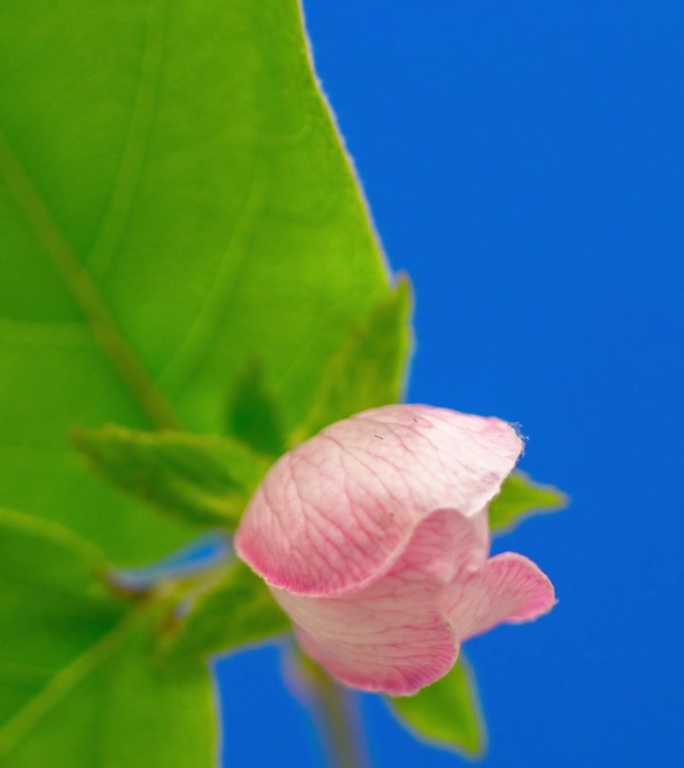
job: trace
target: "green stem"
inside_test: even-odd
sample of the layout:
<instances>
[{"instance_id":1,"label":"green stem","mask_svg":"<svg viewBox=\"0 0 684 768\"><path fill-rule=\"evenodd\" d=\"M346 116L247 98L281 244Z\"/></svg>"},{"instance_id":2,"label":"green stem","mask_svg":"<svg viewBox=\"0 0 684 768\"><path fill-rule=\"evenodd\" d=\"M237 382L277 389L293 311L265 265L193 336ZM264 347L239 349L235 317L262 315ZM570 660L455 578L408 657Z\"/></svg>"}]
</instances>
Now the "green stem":
<instances>
[{"instance_id":1,"label":"green stem","mask_svg":"<svg viewBox=\"0 0 684 768\"><path fill-rule=\"evenodd\" d=\"M352 693L339 685L323 670L308 659L301 659L306 676L313 705L313 713L325 751L330 768L370 768L362 726L362 720Z\"/></svg>"}]
</instances>

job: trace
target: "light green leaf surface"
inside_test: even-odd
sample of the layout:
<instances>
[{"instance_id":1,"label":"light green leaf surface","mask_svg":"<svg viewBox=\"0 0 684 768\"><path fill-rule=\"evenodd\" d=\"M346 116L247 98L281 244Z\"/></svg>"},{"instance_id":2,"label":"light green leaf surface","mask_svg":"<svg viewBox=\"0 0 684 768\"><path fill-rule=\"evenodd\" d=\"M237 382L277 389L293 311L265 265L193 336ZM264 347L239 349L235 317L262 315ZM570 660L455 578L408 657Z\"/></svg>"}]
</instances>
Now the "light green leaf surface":
<instances>
[{"instance_id":1,"label":"light green leaf surface","mask_svg":"<svg viewBox=\"0 0 684 768\"><path fill-rule=\"evenodd\" d=\"M167 669L152 666L153 630L158 621L158 609L144 603L132 604L106 590L102 577L106 566L99 552L61 526L0 508L0 759L3 768L36 768L40 766L97 766L101 768L148 768L153 765L175 768L212 765L215 746L211 685L208 671L199 664L171 677Z\"/></svg>"},{"instance_id":2,"label":"light green leaf surface","mask_svg":"<svg viewBox=\"0 0 684 768\"><path fill-rule=\"evenodd\" d=\"M172 432L149 433L109 425L101 429L76 429L71 432L72 440L90 466L123 491L136 495L158 507L161 511L201 527L220 527L233 531L255 489L267 471L271 462L238 441L226 437Z\"/></svg>"},{"instance_id":3,"label":"light green leaf surface","mask_svg":"<svg viewBox=\"0 0 684 768\"><path fill-rule=\"evenodd\" d=\"M190 536L185 526L149 515L87 475L67 447L67 428L115 423L134 428L181 427L200 432L220 432L226 394L250 359L262 361L288 433L305 419L329 358L341 347L351 328L388 294L386 270L351 169L313 76L297 0L178 0L104 0L85 7L80 0L29 0L0 6L0 424L0 501L37 515L53 517L98 544L117 561L134 564L165 554Z\"/></svg>"},{"instance_id":4,"label":"light green leaf surface","mask_svg":"<svg viewBox=\"0 0 684 768\"><path fill-rule=\"evenodd\" d=\"M489 523L491 531L495 534L504 533L513 528L524 519L537 513L558 511L566 507L568 503L567 497L563 492L552 486L538 484L531 480L524 472L516 471L505 480L499 494L489 505Z\"/></svg>"},{"instance_id":5,"label":"light green leaf surface","mask_svg":"<svg viewBox=\"0 0 684 768\"><path fill-rule=\"evenodd\" d=\"M268 640L291 629L290 621L275 602L263 580L257 576L243 563L237 561L223 577L215 588L195 598L189 614L180 622L176 631L168 636L163 649L171 665L182 659L203 658L210 654L224 653L245 645L254 645Z\"/></svg>"},{"instance_id":6,"label":"light green leaf surface","mask_svg":"<svg viewBox=\"0 0 684 768\"><path fill-rule=\"evenodd\" d=\"M416 737L435 745L451 749L470 758L482 757L486 748L486 734L480 708L474 676L462 653L458 663L445 677L413 696L388 699L391 709Z\"/></svg>"},{"instance_id":7,"label":"light green leaf surface","mask_svg":"<svg viewBox=\"0 0 684 768\"><path fill-rule=\"evenodd\" d=\"M355 324L346 340L325 371L314 397L307 417L294 433L292 440L295 444L315 434L329 424L366 409L398 401L402 398L406 363L411 341L409 326L411 307L410 286L406 277L402 275L392 293L375 304L364 322Z\"/></svg>"}]
</instances>

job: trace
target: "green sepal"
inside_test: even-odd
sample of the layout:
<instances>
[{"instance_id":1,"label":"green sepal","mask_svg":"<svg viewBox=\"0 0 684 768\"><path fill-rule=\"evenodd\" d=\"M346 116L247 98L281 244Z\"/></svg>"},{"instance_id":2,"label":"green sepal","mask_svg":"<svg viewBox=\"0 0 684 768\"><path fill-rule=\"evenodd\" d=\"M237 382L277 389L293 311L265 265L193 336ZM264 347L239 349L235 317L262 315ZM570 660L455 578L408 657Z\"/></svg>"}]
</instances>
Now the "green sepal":
<instances>
[{"instance_id":1,"label":"green sepal","mask_svg":"<svg viewBox=\"0 0 684 768\"><path fill-rule=\"evenodd\" d=\"M189 612L178 620L164 639L160 650L165 660L172 664L182 659L202 658L265 642L289 630L291 626L289 619L276 603L264 581L242 562L236 561L212 588L192 597Z\"/></svg>"},{"instance_id":2,"label":"green sepal","mask_svg":"<svg viewBox=\"0 0 684 768\"><path fill-rule=\"evenodd\" d=\"M272 390L267 383L263 366L257 361L251 361L243 370L234 383L226 412L226 429L229 434L250 446L257 452L277 457L286 451L286 440L279 408Z\"/></svg>"},{"instance_id":3,"label":"green sepal","mask_svg":"<svg viewBox=\"0 0 684 768\"><path fill-rule=\"evenodd\" d=\"M392 292L375 304L364 323L355 324L342 346L329 362L312 402L308 416L292 435L290 444L296 444L315 434L327 425L367 409L399 401L402 397L406 370L406 361L411 345L409 325L411 310L411 292L408 277L401 276Z\"/></svg>"},{"instance_id":4,"label":"green sepal","mask_svg":"<svg viewBox=\"0 0 684 768\"><path fill-rule=\"evenodd\" d=\"M536 484L523 472L517 471L506 478L499 493L489 505L489 522L490 530L495 534L505 533L513 528L526 518L539 513L557 511L567 507L568 499L565 494L553 486Z\"/></svg>"},{"instance_id":5,"label":"green sepal","mask_svg":"<svg viewBox=\"0 0 684 768\"><path fill-rule=\"evenodd\" d=\"M486 749L486 733L473 672L462 653L458 662L446 676L410 697L386 697L391 709L397 717L419 740L454 751L471 759L482 758Z\"/></svg>"}]
</instances>

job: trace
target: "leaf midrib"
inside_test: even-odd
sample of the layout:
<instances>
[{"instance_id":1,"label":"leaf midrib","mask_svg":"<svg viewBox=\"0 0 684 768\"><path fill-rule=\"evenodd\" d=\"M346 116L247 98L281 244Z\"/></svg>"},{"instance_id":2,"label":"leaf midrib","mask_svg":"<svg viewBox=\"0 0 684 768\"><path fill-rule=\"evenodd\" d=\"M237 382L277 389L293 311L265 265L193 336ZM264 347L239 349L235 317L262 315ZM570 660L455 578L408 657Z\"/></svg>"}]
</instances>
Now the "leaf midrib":
<instances>
[{"instance_id":1,"label":"leaf midrib","mask_svg":"<svg viewBox=\"0 0 684 768\"><path fill-rule=\"evenodd\" d=\"M54 267L86 319L91 333L130 392L157 428L162 429L179 428L177 419L169 403L132 350L123 336L97 287L86 270L81 266L70 244L56 222L0 127L0 171L38 241L42 246Z\"/></svg>"}]
</instances>

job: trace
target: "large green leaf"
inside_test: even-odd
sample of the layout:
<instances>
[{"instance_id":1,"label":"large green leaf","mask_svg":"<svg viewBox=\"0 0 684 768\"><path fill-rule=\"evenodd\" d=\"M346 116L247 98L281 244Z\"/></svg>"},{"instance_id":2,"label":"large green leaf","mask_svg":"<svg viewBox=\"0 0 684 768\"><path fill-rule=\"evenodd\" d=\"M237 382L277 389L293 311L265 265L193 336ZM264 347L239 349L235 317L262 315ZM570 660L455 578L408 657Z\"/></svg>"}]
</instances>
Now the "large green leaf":
<instances>
[{"instance_id":1,"label":"large green leaf","mask_svg":"<svg viewBox=\"0 0 684 768\"><path fill-rule=\"evenodd\" d=\"M193 431L218 432L227 392L249 360L262 361L288 432L304 420L329 356L339 349L353 324L365 317L373 304L388 295L386 271L356 183L312 71L297 0L178 0L104 0L86 6L79 0L28 0L0 6L0 424L0 501L36 514L54 516L122 561L139 562L168 551L190 535L182 525L141 513L136 504L114 496L69 453L65 434L70 426L116 423L136 428L183 426Z\"/></svg>"},{"instance_id":2,"label":"large green leaf","mask_svg":"<svg viewBox=\"0 0 684 768\"><path fill-rule=\"evenodd\" d=\"M568 505L568 497L556 488L552 486L538 484L531 480L524 472L516 471L505 479L499 494L490 504L488 509L490 530L496 534L504 533L513 528L524 519L537 513L559 511Z\"/></svg>"},{"instance_id":3,"label":"large green leaf","mask_svg":"<svg viewBox=\"0 0 684 768\"><path fill-rule=\"evenodd\" d=\"M486 746L486 735L473 674L462 654L457 664L445 677L420 691L414 696L388 699L391 708L401 721L420 739L436 745L454 750L471 758L482 757Z\"/></svg>"},{"instance_id":4,"label":"large green leaf","mask_svg":"<svg viewBox=\"0 0 684 768\"><path fill-rule=\"evenodd\" d=\"M154 629L159 619L159 607L144 600L133 602L116 597L104 585L105 562L99 552L61 526L0 508L0 741L0 764L5 768L35 768L39 766L97 766L101 768L148 768L151 764L175 768L212 765L215 737L209 672L200 664L185 667L182 675L152 664Z\"/></svg>"},{"instance_id":5,"label":"large green leaf","mask_svg":"<svg viewBox=\"0 0 684 768\"><path fill-rule=\"evenodd\" d=\"M91 467L124 491L139 496L167 513L202 527L220 527L233 531L255 489L269 468L271 461L255 453L243 443L227 437L170 432L148 433L110 425L100 429L76 429L71 432L72 439Z\"/></svg>"}]
</instances>

